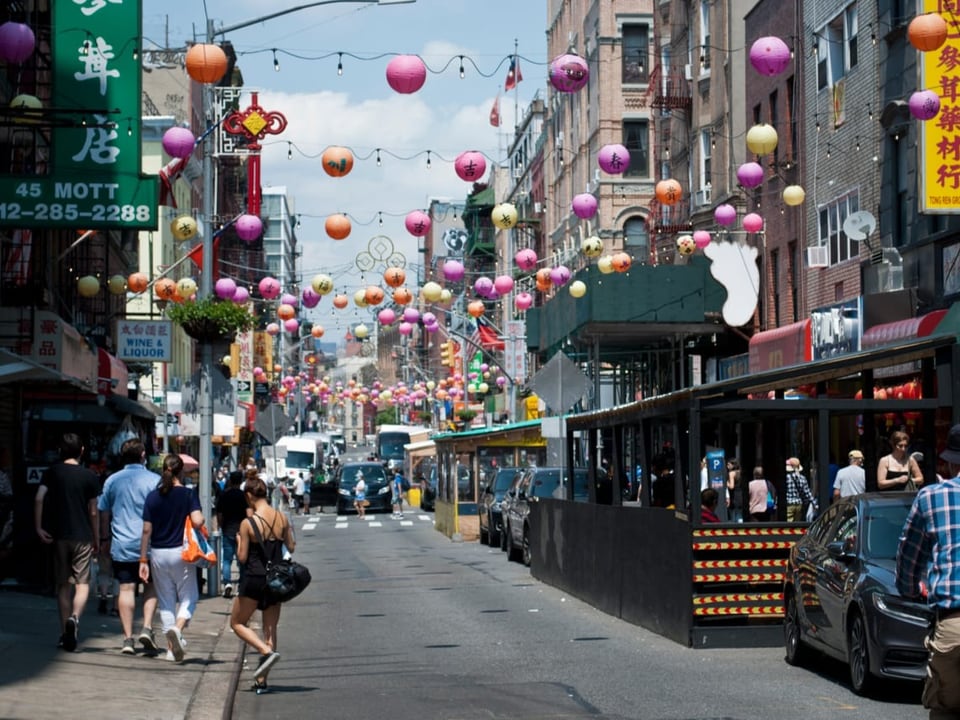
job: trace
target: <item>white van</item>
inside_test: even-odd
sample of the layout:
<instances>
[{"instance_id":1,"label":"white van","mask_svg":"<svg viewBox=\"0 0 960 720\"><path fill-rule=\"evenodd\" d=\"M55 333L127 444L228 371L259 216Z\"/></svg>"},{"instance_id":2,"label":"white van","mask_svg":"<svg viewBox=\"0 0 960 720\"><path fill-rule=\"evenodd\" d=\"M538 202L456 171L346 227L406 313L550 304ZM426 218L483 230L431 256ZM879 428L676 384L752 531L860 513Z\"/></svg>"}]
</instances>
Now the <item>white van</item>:
<instances>
[{"instance_id":1,"label":"white van","mask_svg":"<svg viewBox=\"0 0 960 720\"><path fill-rule=\"evenodd\" d=\"M283 460L283 467L278 480L291 481L302 474L305 482L309 487L315 469L323 464L322 445L317 438L298 436L284 436L277 441L276 447L286 449L286 456Z\"/></svg>"}]
</instances>

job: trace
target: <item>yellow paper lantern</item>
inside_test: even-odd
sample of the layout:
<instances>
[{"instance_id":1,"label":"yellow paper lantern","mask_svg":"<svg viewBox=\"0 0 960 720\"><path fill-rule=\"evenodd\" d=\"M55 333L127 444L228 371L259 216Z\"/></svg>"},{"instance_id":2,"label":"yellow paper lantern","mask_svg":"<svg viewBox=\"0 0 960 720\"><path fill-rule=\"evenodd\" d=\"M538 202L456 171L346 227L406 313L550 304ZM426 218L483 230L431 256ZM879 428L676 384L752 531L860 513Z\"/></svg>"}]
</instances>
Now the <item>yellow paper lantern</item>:
<instances>
[{"instance_id":1,"label":"yellow paper lantern","mask_svg":"<svg viewBox=\"0 0 960 720\"><path fill-rule=\"evenodd\" d=\"M797 206L802 204L805 199L805 191L800 185L791 185L784 188L782 195L784 202L789 206Z\"/></svg>"},{"instance_id":2,"label":"yellow paper lantern","mask_svg":"<svg viewBox=\"0 0 960 720\"><path fill-rule=\"evenodd\" d=\"M196 281L189 277L187 278L183 278L177 282L176 286L178 294L184 299L189 298L197 292L198 287Z\"/></svg>"},{"instance_id":3,"label":"yellow paper lantern","mask_svg":"<svg viewBox=\"0 0 960 720\"><path fill-rule=\"evenodd\" d=\"M176 239L183 241L187 240L195 236L197 232L197 224L194 218L189 215L184 215L176 218L170 224L171 231Z\"/></svg>"},{"instance_id":4,"label":"yellow paper lantern","mask_svg":"<svg viewBox=\"0 0 960 720\"><path fill-rule=\"evenodd\" d=\"M121 295L125 293L126 289L126 278L121 275L114 275L109 278L107 285L109 292L114 295Z\"/></svg>"},{"instance_id":5,"label":"yellow paper lantern","mask_svg":"<svg viewBox=\"0 0 960 720\"><path fill-rule=\"evenodd\" d=\"M366 289L360 289L355 292L354 297L354 302L356 306L361 307L367 307L366 293Z\"/></svg>"},{"instance_id":6,"label":"yellow paper lantern","mask_svg":"<svg viewBox=\"0 0 960 720\"><path fill-rule=\"evenodd\" d=\"M753 153L759 155L765 155L773 152L777 146L778 140L778 136L776 131L770 124L762 123L749 128L746 137L746 143L749 150Z\"/></svg>"},{"instance_id":7,"label":"yellow paper lantern","mask_svg":"<svg viewBox=\"0 0 960 720\"><path fill-rule=\"evenodd\" d=\"M589 258L597 258L603 253L604 247L602 240L596 236L591 236L584 239L581 244L581 251L583 255Z\"/></svg>"},{"instance_id":8,"label":"yellow paper lantern","mask_svg":"<svg viewBox=\"0 0 960 720\"><path fill-rule=\"evenodd\" d=\"M369 330L366 325L361 323L354 327L354 333L355 337L361 340L365 339L369 334Z\"/></svg>"},{"instance_id":9,"label":"yellow paper lantern","mask_svg":"<svg viewBox=\"0 0 960 720\"><path fill-rule=\"evenodd\" d=\"M311 286L317 294L322 296L332 292L334 285L333 279L329 276L324 274L318 274L311 279Z\"/></svg>"},{"instance_id":10,"label":"yellow paper lantern","mask_svg":"<svg viewBox=\"0 0 960 720\"><path fill-rule=\"evenodd\" d=\"M91 298L97 295L100 289L100 282L95 276L89 275L78 278L77 285L77 291L82 297Z\"/></svg>"},{"instance_id":11,"label":"yellow paper lantern","mask_svg":"<svg viewBox=\"0 0 960 720\"><path fill-rule=\"evenodd\" d=\"M575 298L582 298L585 294L587 289L585 283L579 280L577 280L570 284L568 290L571 296Z\"/></svg>"},{"instance_id":12,"label":"yellow paper lantern","mask_svg":"<svg viewBox=\"0 0 960 720\"><path fill-rule=\"evenodd\" d=\"M610 254L606 256L602 257L598 260L597 265L599 271L604 274L609 274L614 273L613 258Z\"/></svg>"},{"instance_id":13,"label":"yellow paper lantern","mask_svg":"<svg viewBox=\"0 0 960 720\"><path fill-rule=\"evenodd\" d=\"M42 109L42 102L35 96L27 94L21 94L14 97L10 103L10 108L16 111L14 114L13 122L17 124L37 124L42 118L41 112L28 112L34 110L38 111Z\"/></svg>"},{"instance_id":14,"label":"yellow paper lantern","mask_svg":"<svg viewBox=\"0 0 960 720\"><path fill-rule=\"evenodd\" d=\"M494 207L491 215L494 225L500 229L509 229L515 226L518 220L518 215L516 207L510 203L500 203Z\"/></svg>"},{"instance_id":15,"label":"yellow paper lantern","mask_svg":"<svg viewBox=\"0 0 960 720\"><path fill-rule=\"evenodd\" d=\"M436 282L431 281L424 284L421 290L421 293L427 302L436 302L440 299L443 288Z\"/></svg>"},{"instance_id":16,"label":"yellow paper lantern","mask_svg":"<svg viewBox=\"0 0 960 720\"><path fill-rule=\"evenodd\" d=\"M440 305L447 306L451 304L453 300L452 292L448 289L445 288L441 290L440 296L438 301Z\"/></svg>"}]
</instances>

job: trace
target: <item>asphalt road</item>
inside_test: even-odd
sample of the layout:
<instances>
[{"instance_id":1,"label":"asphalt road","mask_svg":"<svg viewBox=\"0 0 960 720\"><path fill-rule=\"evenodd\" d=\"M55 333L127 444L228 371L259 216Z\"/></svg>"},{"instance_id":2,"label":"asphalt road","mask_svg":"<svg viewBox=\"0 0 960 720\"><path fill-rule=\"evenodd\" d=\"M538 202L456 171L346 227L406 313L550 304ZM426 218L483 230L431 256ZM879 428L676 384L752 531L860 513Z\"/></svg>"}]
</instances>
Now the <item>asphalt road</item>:
<instances>
[{"instance_id":1,"label":"asphalt road","mask_svg":"<svg viewBox=\"0 0 960 720\"><path fill-rule=\"evenodd\" d=\"M354 516L340 523L331 515L296 519L299 559L310 566L314 580L304 595L283 608L279 635L282 659L270 675L271 693L259 696L248 690L251 672L246 670L234 701L234 719L321 717L331 720L450 720L542 718L735 719L834 720L839 717L902 720L925 718L917 686L886 683L883 697L867 699L854 695L846 684L845 667L824 659L813 668L797 669L784 664L782 649L692 650L611 617L532 579L526 567L507 561L503 552L473 543L452 543L432 528L432 514L408 511L404 522L380 514L363 523Z\"/></svg>"}]
</instances>

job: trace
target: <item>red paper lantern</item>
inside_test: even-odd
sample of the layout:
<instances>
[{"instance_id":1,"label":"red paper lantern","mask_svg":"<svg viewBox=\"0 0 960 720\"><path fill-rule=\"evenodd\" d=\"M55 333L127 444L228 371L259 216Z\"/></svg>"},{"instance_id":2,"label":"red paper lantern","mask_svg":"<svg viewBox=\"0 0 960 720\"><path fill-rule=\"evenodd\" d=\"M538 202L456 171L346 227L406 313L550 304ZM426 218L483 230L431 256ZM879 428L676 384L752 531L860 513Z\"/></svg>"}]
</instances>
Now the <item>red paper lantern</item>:
<instances>
[{"instance_id":1,"label":"red paper lantern","mask_svg":"<svg viewBox=\"0 0 960 720\"><path fill-rule=\"evenodd\" d=\"M148 285L148 279L145 273L136 272L129 275L127 279L127 286L131 293L141 293L147 289Z\"/></svg>"},{"instance_id":2,"label":"red paper lantern","mask_svg":"<svg viewBox=\"0 0 960 720\"><path fill-rule=\"evenodd\" d=\"M351 223L348 217L343 214L335 214L327 217L325 223L325 230L329 237L335 240L342 240L348 237L352 229Z\"/></svg>"}]
</instances>

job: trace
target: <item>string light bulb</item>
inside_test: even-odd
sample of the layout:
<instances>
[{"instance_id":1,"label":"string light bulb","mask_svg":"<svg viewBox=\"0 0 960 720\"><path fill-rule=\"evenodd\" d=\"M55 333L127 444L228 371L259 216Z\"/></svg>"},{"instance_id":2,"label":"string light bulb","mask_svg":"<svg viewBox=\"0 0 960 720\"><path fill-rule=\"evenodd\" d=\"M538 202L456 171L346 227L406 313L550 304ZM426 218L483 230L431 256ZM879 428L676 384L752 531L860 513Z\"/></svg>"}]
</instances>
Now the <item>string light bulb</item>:
<instances>
[{"instance_id":1,"label":"string light bulb","mask_svg":"<svg viewBox=\"0 0 960 720\"><path fill-rule=\"evenodd\" d=\"M855 137L855 148L858 153L861 149L860 141L859 140L859 136Z\"/></svg>"},{"instance_id":2,"label":"string light bulb","mask_svg":"<svg viewBox=\"0 0 960 720\"><path fill-rule=\"evenodd\" d=\"M127 133L128 137L132 136L133 132L131 120L128 117L127 126Z\"/></svg>"},{"instance_id":3,"label":"string light bulb","mask_svg":"<svg viewBox=\"0 0 960 720\"><path fill-rule=\"evenodd\" d=\"M459 75L460 79L464 79L465 75L465 70L463 62L464 56L460 54L459 58L460 62L459 67Z\"/></svg>"},{"instance_id":4,"label":"string light bulb","mask_svg":"<svg viewBox=\"0 0 960 720\"><path fill-rule=\"evenodd\" d=\"M342 59L343 53L338 51L338 57L337 72L338 76L343 76L343 68Z\"/></svg>"},{"instance_id":5,"label":"string light bulb","mask_svg":"<svg viewBox=\"0 0 960 720\"><path fill-rule=\"evenodd\" d=\"M280 66L278 58L276 48L272 49L273 57L273 64L275 72L280 72Z\"/></svg>"},{"instance_id":6,"label":"string light bulb","mask_svg":"<svg viewBox=\"0 0 960 720\"><path fill-rule=\"evenodd\" d=\"M292 148L292 144L289 140L288 143L288 152L287 154L288 160L292 160L293 158Z\"/></svg>"},{"instance_id":7,"label":"string light bulb","mask_svg":"<svg viewBox=\"0 0 960 720\"><path fill-rule=\"evenodd\" d=\"M831 158L831 146L828 142L826 152L826 156L828 159Z\"/></svg>"},{"instance_id":8,"label":"string light bulb","mask_svg":"<svg viewBox=\"0 0 960 720\"><path fill-rule=\"evenodd\" d=\"M381 228L383 225L383 220L382 211L378 211L378 224Z\"/></svg>"},{"instance_id":9,"label":"string light bulb","mask_svg":"<svg viewBox=\"0 0 960 720\"><path fill-rule=\"evenodd\" d=\"M427 157L426 162L426 166L428 170L432 168L431 161L431 151L427 149L426 153Z\"/></svg>"},{"instance_id":10,"label":"string light bulb","mask_svg":"<svg viewBox=\"0 0 960 720\"><path fill-rule=\"evenodd\" d=\"M377 167L381 167L381 163L380 148L376 148L376 165Z\"/></svg>"},{"instance_id":11,"label":"string light bulb","mask_svg":"<svg viewBox=\"0 0 960 720\"><path fill-rule=\"evenodd\" d=\"M137 62L139 58L139 50L138 48L139 38L136 38L136 41L132 51L132 59Z\"/></svg>"}]
</instances>

